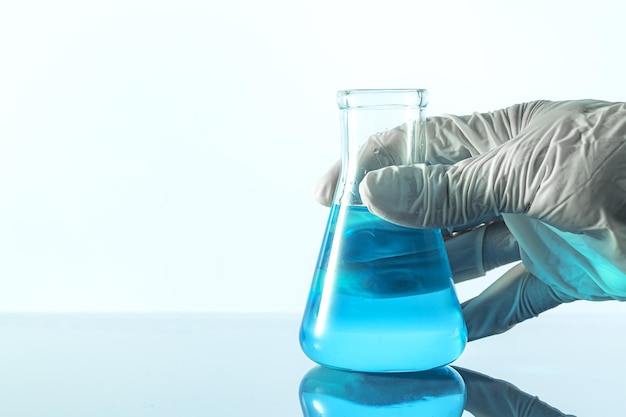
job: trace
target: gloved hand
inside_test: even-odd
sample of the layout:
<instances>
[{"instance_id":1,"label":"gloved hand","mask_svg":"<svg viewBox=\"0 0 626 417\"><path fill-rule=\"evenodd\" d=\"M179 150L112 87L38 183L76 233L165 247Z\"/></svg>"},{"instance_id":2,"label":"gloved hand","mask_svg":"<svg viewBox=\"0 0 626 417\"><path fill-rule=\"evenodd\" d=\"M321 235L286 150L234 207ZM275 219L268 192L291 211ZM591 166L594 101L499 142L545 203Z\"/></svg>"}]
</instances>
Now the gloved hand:
<instances>
[{"instance_id":1,"label":"gloved hand","mask_svg":"<svg viewBox=\"0 0 626 417\"><path fill-rule=\"evenodd\" d=\"M577 300L626 300L626 104L587 100L559 102L538 101L513 106L496 112L458 117L453 115L428 118L426 122L426 158L423 164L396 166L395 161L402 161L401 127L372 136L359 155L366 167L375 163L384 168L369 172L360 184L361 198L370 211L391 222L410 227L443 229L455 282L483 275L489 269L518 259L522 261L478 296L462 304L470 340L504 332L514 325L562 303ZM316 192L318 201L329 205L339 171L337 163L319 182Z\"/></svg>"}]
</instances>

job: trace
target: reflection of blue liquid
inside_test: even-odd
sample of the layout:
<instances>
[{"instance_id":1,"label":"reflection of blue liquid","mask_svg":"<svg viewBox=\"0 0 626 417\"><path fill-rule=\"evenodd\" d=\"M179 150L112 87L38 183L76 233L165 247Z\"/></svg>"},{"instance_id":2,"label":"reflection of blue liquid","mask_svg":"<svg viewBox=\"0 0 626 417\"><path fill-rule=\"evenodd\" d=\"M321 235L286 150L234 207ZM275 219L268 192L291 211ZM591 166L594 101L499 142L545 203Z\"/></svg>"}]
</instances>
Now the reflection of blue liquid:
<instances>
[{"instance_id":1,"label":"reflection of blue liquid","mask_svg":"<svg viewBox=\"0 0 626 417\"><path fill-rule=\"evenodd\" d=\"M314 361L331 367L372 372L425 370L450 363L460 355L466 342L466 330L451 278L451 274L440 233L436 230L417 230L394 225L375 216L362 206L333 206L303 320L300 338L303 350Z\"/></svg>"},{"instance_id":2,"label":"reflection of blue liquid","mask_svg":"<svg viewBox=\"0 0 626 417\"><path fill-rule=\"evenodd\" d=\"M305 417L397 417L408 416L413 417L422 416L455 417L461 416L465 403L465 386L460 376L450 367L437 368L426 372L383 374L347 372L318 367L309 371L304 377L300 386L300 401Z\"/></svg>"}]
</instances>

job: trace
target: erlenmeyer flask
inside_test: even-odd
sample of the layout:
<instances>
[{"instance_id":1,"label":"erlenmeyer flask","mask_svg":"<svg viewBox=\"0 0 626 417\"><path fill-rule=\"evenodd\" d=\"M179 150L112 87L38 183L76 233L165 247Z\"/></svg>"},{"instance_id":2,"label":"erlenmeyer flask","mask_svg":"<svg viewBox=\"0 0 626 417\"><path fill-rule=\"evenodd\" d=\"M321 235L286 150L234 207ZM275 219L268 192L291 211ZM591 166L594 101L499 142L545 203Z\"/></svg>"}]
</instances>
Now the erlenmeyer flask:
<instances>
[{"instance_id":1,"label":"erlenmeyer flask","mask_svg":"<svg viewBox=\"0 0 626 417\"><path fill-rule=\"evenodd\" d=\"M300 330L300 344L306 355L315 362L329 367L366 372L397 372L425 370L448 364L460 356L466 344L467 334L440 231L408 228L389 223L370 213L362 203L358 191L358 185L367 172L390 164L399 165L421 162L424 149L424 111L427 101L427 91L418 89L404 90L351 90L338 92L337 99L341 113L342 137L342 166ZM385 132L394 131L394 144L384 144ZM387 147L403 147L400 152L389 153Z\"/></svg>"}]
</instances>

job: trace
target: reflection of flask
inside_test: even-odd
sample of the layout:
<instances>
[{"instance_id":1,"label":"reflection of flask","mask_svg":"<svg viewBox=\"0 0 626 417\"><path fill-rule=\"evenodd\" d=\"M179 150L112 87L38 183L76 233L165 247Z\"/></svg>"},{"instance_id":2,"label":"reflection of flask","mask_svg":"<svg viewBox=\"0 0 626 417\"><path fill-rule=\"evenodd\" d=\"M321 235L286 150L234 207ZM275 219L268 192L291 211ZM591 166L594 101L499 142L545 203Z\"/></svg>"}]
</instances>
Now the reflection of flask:
<instances>
[{"instance_id":1,"label":"reflection of flask","mask_svg":"<svg viewBox=\"0 0 626 417\"><path fill-rule=\"evenodd\" d=\"M421 162L424 147L423 110L426 105L426 90L351 90L338 92L338 102L342 116L342 168L301 327L300 342L304 352L315 362L335 368L369 372L394 372L426 370L450 363L460 355L465 346L467 335L459 303L455 292L440 230L421 230L397 226L372 215L362 204L358 191L358 183L369 170L380 168L382 164L358 157L370 136L398 126L396 139L405 145L405 161L393 161L396 165Z\"/></svg>"},{"instance_id":2,"label":"reflection of flask","mask_svg":"<svg viewBox=\"0 0 626 417\"><path fill-rule=\"evenodd\" d=\"M300 403L305 417L382 417L421 416L458 417L462 415L465 402L465 385L459 374L449 367L443 367L423 372L383 374L340 371L322 367L316 367L309 371L302 380L300 386Z\"/></svg>"}]
</instances>

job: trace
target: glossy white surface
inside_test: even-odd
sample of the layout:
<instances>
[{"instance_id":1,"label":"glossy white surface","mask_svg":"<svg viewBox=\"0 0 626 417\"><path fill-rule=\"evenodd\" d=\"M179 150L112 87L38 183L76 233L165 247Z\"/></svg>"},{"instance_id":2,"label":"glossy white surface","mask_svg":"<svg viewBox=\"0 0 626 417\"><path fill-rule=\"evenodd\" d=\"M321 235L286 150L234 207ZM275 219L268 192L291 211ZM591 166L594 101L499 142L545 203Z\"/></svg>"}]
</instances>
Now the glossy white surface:
<instances>
[{"instance_id":1,"label":"glossy white surface","mask_svg":"<svg viewBox=\"0 0 626 417\"><path fill-rule=\"evenodd\" d=\"M298 388L301 378L315 365L302 354L298 345L299 316L286 314L4 314L0 315L0 415L23 416L225 416L262 416L289 417L302 415L298 399ZM565 413L578 416L620 415L623 411L623 400L626 388L622 375L624 370L623 347L626 340L626 315L582 315L553 312L520 325L506 334L470 343L461 357L454 364L513 384L520 390Z\"/></svg>"}]
</instances>

